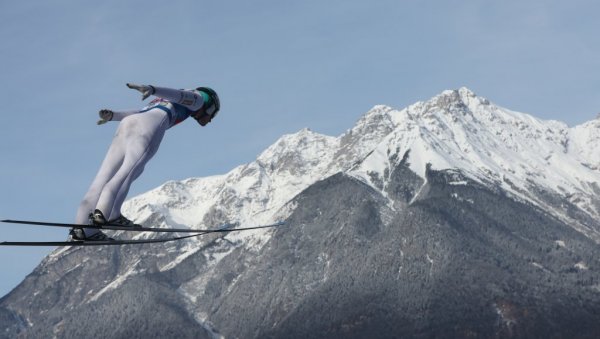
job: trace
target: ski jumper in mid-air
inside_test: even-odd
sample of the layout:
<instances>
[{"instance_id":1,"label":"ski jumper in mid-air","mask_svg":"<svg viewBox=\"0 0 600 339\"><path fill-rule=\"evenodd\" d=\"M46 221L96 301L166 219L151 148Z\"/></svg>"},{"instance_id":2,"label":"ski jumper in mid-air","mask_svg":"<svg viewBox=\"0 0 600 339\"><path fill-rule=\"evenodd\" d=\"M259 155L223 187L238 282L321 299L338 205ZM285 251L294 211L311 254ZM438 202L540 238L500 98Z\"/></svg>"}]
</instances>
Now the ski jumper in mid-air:
<instances>
[{"instance_id":1,"label":"ski jumper in mid-air","mask_svg":"<svg viewBox=\"0 0 600 339\"><path fill-rule=\"evenodd\" d=\"M102 225L106 224L139 227L121 214L121 207L126 197L132 182L140 176L149 160L156 154L166 130L190 117L194 118L201 126L205 126L213 119L220 109L220 103L216 92L208 87L200 87L188 90L180 90L144 85L126 84L129 88L141 91L143 100L152 95L158 97L143 109L130 111L115 111L104 109L99 112L100 118L98 125L111 121L120 121L116 134L101 167L78 209L76 220L76 224ZM71 240L101 241L113 240L97 229L85 228L73 228L70 233Z\"/></svg>"}]
</instances>

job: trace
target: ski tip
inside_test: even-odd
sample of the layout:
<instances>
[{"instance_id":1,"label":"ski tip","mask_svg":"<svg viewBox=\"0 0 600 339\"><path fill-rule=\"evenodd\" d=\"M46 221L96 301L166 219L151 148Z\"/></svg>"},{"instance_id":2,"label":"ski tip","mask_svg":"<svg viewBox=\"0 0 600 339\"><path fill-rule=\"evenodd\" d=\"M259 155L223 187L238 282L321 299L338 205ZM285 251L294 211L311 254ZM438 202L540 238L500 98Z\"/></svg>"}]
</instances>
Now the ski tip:
<instances>
[{"instance_id":1,"label":"ski tip","mask_svg":"<svg viewBox=\"0 0 600 339\"><path fill-rule=\"evenodd\" d=\"M279 221L277 222L276 222L270 225L267 225L267 227L276 227L281 226L287 224L283 221Z\"/></svg>"},{"instance_id":2,"label":"ski tip","mask_svg":"<svg viewBox=\"0 0 600 339\"><path fill-rule=\"evenodd\" d=\"M235 222L231 223L227 223L222 225L217 228L217 230L226 230L231 229L235 227L240 224L238 222Z\"/></svg>"}]
</instances>

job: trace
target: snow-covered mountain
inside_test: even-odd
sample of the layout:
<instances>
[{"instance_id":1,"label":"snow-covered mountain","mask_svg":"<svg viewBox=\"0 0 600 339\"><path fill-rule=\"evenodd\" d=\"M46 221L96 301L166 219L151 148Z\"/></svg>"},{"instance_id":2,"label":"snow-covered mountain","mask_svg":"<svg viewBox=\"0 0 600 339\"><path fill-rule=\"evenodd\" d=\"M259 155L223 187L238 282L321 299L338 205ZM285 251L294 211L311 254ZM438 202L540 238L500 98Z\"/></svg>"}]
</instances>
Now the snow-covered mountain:
<instances>
[{"instance_id":1,"label":"snow-covered mountain","mask_svg":"<svg viewBox=\"0 0 600 339\"><path fill-rule=\"evenodd\" d=\"M558 121L544 121L529 115L508 110L493 104L466 88L453 91L446 91L426 102L419 102L400 111L386 106L376 106L362 117L352 129L337 137L326 136L304 129L294 134L284 136L258 156L256 161L239 167L224 176L191 179L180 182L170 182L150 192L130 200L126 207L127 214L143 220L157 214L168 218L168 225L198 227L217 224L225 220L239 221L243 224L270 223L288 216L281 209L290 199L315 182L340 172L356 177L385 194L391 172L402 160L407 151L411 170L425 180L428 165L435 170L458 169L468 178L495 190L499 190L548 211L599 242L600 230L595 227L600 219L600 118L572 128Z\"/></svg>"},{"instance_id":2,"label":"snow-covered mountain","mask_svg":"<svg viewBox=\"0 0 600 339\"><path fill-rule=\"evenodd\" d=\"M323 332L335 337L363 337L375 329L384 337L405 329L408 336L445 333L444 321L454 319L456 336L467 333L523 336L544 333L544 312L524 312L528 306L573 308L572 295L584 295L584 304L600 302L600 265L595 258L600 237L600 118L572 128L558 121L546 121L498 106L462 87L400 110L378 105L361 117L355 126L336 138L305 130L282 137L251 162L222 175L168 183L128 201L123 214L144 225L203 228L234 221L245 227L287 220L287 227L189 239L181 242L137 247L86 249L59 249L46 258L26 280L0 302L0 319L9 337L18 332L30 337L51 330L59 337L87 333L69 324L98 316L117 325L98 336L163 335L229 337L320 337ZM489 309L491 313L459 312L445 300ZM556 291L567 300L559 304L543 300L547 291ZM456 287L457 295L434 289L439 282ZM518 279L531 283L545 278L539 289L531 292ZM148 330L138 333L119 328L128 322ZM576 311L580 324L589 324L591 313ZM154 307L164 315L147 317L141 313ZM472 328L471 322L490 323L490 327ZM376 300L385 295L379 309L368 300ZM464 296L465 286L470 286L473 297ZM457 321L445 312L465 315ZM330 313L315 318L315 309ZM519 325L526 317L534 325ZM142 233L136 237L161 236Z\"/></svg>"},{"instance_id":3,"label":"snow-covered mountain","mask_svg":"<svg viewBox=\"0 0 600 339\"><path fill-rule=\"evenodd\" d=\"M384 114L387 118L386 124L394 126L393 131L380 140L372 152L352 173L380 189L385 189L388 174L401 160L404 152L410 151L410 169L424 179L427 165L436 170L458 169L468 178L544 209L567 222L597 241L600 240L597 224L600 219L600 118L572 128L558 121L544 121L529 115L508 110L495 105L464 87L457 91L447 91L426 102L420 102L398 112L385 107L377 107L368 114ZM574 219L571 213L578 213ZM575 205L578 212L573 211Z\"/></svg>"},{"instance_id":4,"label":"snow-covered mountain","mask_svg":"<svg viewBox=\"0 0 600 339\"><path fill-rule=\"evenodd\" d=\"M279 211L290 199L315 182L342 171L357 178L384 193L391 172L402 160L405 153L409 151L410 169L425 180L427 165L436 170L458 169L468 178L545 209L568 222L572 222L589 236L599 239L599 231L575 218L570 218L565 201L574 205L591 220L600 221L600 118L572 128L561 122L541 120L529 115L508 110L493 104L466 88L453 91L446 91L426 102L419 102L400 111L386 106L376 106L362 117L352 129L337 137L322 135L307 129L282 137L266 150L253 162L239 167L225 175L206 178L196 178L178 182L170 182L146 194L131 199L126 206L126 212L141 221L157 213L168 218L168 225L198 227L217 224L225 220L239 221L243 224L268 223L287 216ZM563 206L554 206L546 199L548 194L561 201Z\"/></svg>"}]
</instances>

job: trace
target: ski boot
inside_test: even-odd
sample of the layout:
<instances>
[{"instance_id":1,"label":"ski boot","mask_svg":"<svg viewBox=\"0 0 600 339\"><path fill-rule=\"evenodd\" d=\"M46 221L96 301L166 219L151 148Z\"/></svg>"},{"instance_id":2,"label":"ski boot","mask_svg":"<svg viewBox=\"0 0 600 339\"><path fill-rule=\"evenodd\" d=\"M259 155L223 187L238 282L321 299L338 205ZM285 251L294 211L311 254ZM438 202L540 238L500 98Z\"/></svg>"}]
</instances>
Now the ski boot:
<instances>
[{"instance_id":1,"label":"ski boot","mask_svg":"<svg viewBox=\"0 0 600 339\"><path fill-rule=\"evenodd\" d=\"M87 236L82 228L74 228L70 230L69 235L69 241L112 241L116 240L112 238L103 233L104 232L99 231L89 236Z\"/></svg>"},{"instance_id":2,"label":"ski boot","mask_svg":"<svg viewBox=\"0 0 600 339\"><path fill-rule=\"evenodd\" d=\"M140 228L143 226L136 224L132 221L123 216L122 215L115 219L110 221L107 221L102 212L98 208L92 213L90 215L90 220L92 224L100 226L105 225L118 226L122 226L136 228Z\"/></svg>"}]
</instances>

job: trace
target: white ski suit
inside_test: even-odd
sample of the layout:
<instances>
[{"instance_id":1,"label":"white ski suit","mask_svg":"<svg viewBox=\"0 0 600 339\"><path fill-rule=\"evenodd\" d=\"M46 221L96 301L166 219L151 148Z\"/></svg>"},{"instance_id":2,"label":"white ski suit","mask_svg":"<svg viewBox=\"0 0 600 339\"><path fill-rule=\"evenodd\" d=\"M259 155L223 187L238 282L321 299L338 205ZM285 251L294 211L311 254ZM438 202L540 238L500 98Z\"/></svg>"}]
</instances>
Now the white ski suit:
<instances>
[{"instance_id":1,"label":"white ski suit","mask_svg":"<svg viewBox=\"0 0 600 339\"><path fill-rule=\"evenodd\" d=\"M89 224L89 216L95 209L99 209L110 222L121 216L121 207L127 195L133 181L141 175L146 164L156 153L167 129L181 122L202 108L205 98L196 90L178 90L158 87L154 87L154 96L159 97L141 110L129 111L114 111L111 121L120 121L116 134L101 166L94 180L79 207L75 223L80 224ZM98 232L94 229L84 229L87 236Z\"/></svg>"}]
</instances>

